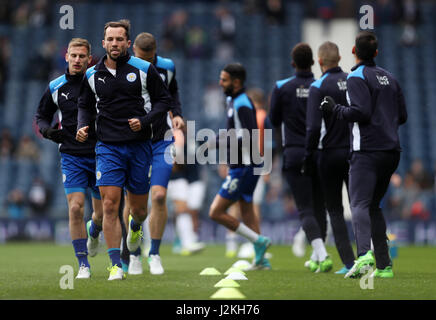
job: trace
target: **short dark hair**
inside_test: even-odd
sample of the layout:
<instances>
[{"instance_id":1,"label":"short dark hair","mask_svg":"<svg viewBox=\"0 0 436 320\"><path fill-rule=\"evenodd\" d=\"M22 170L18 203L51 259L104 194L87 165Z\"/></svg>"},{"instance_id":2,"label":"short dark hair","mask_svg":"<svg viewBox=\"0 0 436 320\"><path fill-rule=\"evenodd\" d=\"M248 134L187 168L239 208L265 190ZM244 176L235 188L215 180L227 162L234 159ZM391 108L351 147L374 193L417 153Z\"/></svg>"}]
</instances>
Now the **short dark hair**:
<instances>
[{"instance_id":1,"label":"short dark hair","mask_svg":"<svg viewBox=\"0 0 436 320\"><path fill-rule=\"evenodd\" d=\"M375 54L378 47L378 41L376 36L373 32L367 31L362 31L356 36L355 45L355 53L358 58L362 60L371 60L373 59Z\"/></svg>"},{"instance_id":2,"label":"short dark hair","mask_svg":"<svg viewBox=\"0 0 436 320\"><path fill-rule=\"evenodd\" d=\"M310 68L313 64L313 55L311 47L306 43L299 43L293 47L291 54L292 58L292 59L296 65L299 69L306 69Z\"/></svg>"},{"instance_id":3,"label":"short dark hair","mask_svg":"<svg viewBox=\"0 0 436 320\"><path fill-rule=\"evenodd\" d=\"M151 51L156 50L157 46L156 41L153 35L149 33L143 32L142 32L135 38L134 45L140 49L146 52L150 52Z\"/></svg>"},{"instance_id":4,"label":"short dark hair","mask_svg":"<svg viewBox=\"0 0 436 320\"><path fill-rule=\"evenodd\" d=\"M246 79L246 71L242 64L238 63L232 63L226 65L223 70L224 71L228 73L232 79L239 79L241 82L241 84L244 84Z\"/></svg>"},{"instance_id":5,"label":"short dark hair","mask_svg":"<svg viewBox=\"0 0 436 320\"><path fill-rule=\"evenodd\" d=\"M130 21L126 19L122 19L118 21L111 21L106 23L104 27L104 35L103 39L105 39L106 29L109 27L115 28L120 27L124 27L127 39L128 40L130 40Z\"/></svg>"}]
</instances>

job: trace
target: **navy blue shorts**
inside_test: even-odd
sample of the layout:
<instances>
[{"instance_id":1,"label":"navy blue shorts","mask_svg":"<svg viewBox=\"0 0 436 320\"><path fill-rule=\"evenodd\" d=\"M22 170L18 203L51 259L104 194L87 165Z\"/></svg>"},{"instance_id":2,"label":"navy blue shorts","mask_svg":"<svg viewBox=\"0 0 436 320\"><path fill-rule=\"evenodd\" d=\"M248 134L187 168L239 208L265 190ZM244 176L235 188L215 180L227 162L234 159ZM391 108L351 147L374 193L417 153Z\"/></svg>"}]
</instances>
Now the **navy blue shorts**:
<instances>
[{"instance_id":1,"label":"navy blue shorts","mask_svg":"<svg viewBox=\"0 0 436 320\"><path fill-rule=\"evenodd\" d=\"M254 191L258 180L260 175L254 175L253 171L254 167L252 166L244 166L246 167L233 168L229 169L228 174L218 193L222 197L227 199L236 201L240 200L244 200L246 202L252 202L253 196Z\"/></svg>"},{"instance_id":2,"label":"navy blue shorts","mask_svg":"<svg viewBox=\"0 0 436 320\"><path fill-rule=\"evenodd\" d=\"M174 138L169 141L164 140L158 141L152 144L152 165L150 181L150 186L158 185L167 188L169 180L171 175L174 162Z\"/></svg>"},{"instance_id":3,"label":"navy blue shorts","mask_svg":"<svg viewBox=\"0 0 436 320\"><path fill-rule=\"evenodd\" d=\"M97 199L101 199L99 191L96 185L95 171L96 169L96 162L95 158L75 156L65 153L61 153L61 163L62 175L65 192L67 195L74 192L81 192L86 193L86 189L89 187L92 191L92 197Z\"/></svg>"},{"instance_id":4,"label":"navy blue shorts","mask_svg":"<svg viewBox=\"0 0 436 320\"><path fill-rule=\"evenodd\" d=\"M120 144L114 144L104 143L99 141L96 145L96 161L97 159L96 172L97 186L116 186L121 188L125 188L131 193L140 195L149 193L150 185L149 174L152 156L151 141L141 142L131 142Z\"/></svg>"}]
</instances>

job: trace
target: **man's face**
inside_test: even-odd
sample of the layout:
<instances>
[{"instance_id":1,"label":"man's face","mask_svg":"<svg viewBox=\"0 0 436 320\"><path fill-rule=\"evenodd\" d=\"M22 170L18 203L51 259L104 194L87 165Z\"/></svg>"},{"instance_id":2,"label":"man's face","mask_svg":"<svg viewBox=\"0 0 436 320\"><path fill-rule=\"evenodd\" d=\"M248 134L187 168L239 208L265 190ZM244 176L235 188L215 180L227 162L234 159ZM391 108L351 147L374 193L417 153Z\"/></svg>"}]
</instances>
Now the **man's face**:
<instances>
[{"instance_id":1,"label":"man's face","mask_svg":"<svg viewBox=\"0 0 436 320\"><path fill-rule=\"evenodd\" d=\"M88 66L92 59L88 52L87 48L84 46L70 46L66 54L65 58L68 63L69 72L71 75L82 74L85 72Z\"/></svg>"},{"instance_id":2,"label":"man's face","mask_svg":"<svg viewBox=\"0 0 436 320\"><path fill-rule=\"evenodd\" d=\"M230 75L229 73L225 71L221 71L220 75L219 84L222 88L225 95L226 94L228 96L232 94L234 90L233 80L232 80Z\"/></svg>"},{"instance_id":3,"label":"man's face","mask_svg":"<svg viewBox=\"0 0 436 320\"><path fill-rule=\"evenodd\" d=\"M133 49L134 51L135 57L137 57L148 62L153 63L154 58L155 56L156 50L149 51L145 51L139 48L134 45Z\"/></svg>"},{"instance_id":4,"label":"man's face","mask_svg":"<svg viewBox=\"0 0 436 320\"><path fill-rule=\"evenodd\" d=\"M126 31L123 27L108 27L106 30L105 38L102 42L102 44L110 58L116 61L120 57L126 55L127 51L131 44L131 40L127 40Z\"/></svg>"}]
</instances>

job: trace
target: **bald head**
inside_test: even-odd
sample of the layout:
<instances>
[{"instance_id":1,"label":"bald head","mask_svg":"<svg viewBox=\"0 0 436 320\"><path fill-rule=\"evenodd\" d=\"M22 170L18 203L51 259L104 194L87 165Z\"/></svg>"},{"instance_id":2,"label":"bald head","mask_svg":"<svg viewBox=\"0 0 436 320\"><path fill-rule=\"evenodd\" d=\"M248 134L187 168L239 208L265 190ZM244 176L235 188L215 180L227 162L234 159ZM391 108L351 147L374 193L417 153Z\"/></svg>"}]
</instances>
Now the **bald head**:
<instances>
[{"instance_id":1,"label":"bald head","mask_svg":"<svg viewBox=\"0 0 436 320\"><path fill-rule=\"evenodd\" d=\"M320 65L323 71L323 72L328 69L338 66L338 65L340 58L338 46L334 43L329 41L326 41L319 47L318 52L318 56Z\"/></svg>"}]
</instances>

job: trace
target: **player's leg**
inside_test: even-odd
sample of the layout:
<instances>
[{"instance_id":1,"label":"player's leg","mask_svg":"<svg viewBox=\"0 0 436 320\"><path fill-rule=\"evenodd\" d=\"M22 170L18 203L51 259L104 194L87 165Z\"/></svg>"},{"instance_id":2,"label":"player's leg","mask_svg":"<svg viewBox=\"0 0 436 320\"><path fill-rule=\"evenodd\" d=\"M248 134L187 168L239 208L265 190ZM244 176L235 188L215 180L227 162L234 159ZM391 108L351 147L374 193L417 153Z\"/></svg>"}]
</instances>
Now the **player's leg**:
<instances>
[{"instance_id":1,"label":"player's leg","mask_svg":"<svg viewBox=\"0 0 436 320\"><path fill-rule=\"evenodd\" d=\"M216 222L221 224L259 246L258 254L256 254L255 260L255 264L258 265L262 262L264 253L271 243L269 239L261 235L254 230L251 229L244 223L227 214L227 210L234 202L239 200L245 194L250 193L246 190L251 189L251 198L258 177L253 177L253 167L244 167L242 168L238 168L230 169L225 181L210 207L209 214L210 218ZM253 216L251 220L256 222L251 204L251 211L244 214ZM251 202L252 198L248 201Z\"/></svg>"},{"instance_id":2,"label":"player's leg","mask_svg":"<svg viewBox=\"0 0 436 320\"><path fill-rule=\"evenodd\" d=\"M83 192L76 192L67 193L67 197L69 213L69 228L73 246L79 265L79 270L77 278L90 278L90 265L87 258L88 252L86 245L87 239L86 229L83 221L84 215L85 194L84 191L87 189L83 189Z\"/></svg>"},{"instance_id":3,"label":"player's leg","mask_svg":"<svg viewBox=\"0 0 436 320\"><path fill-rule=\"evenodd\" d=\"M87 245L89 256L92 257L96 256L98 252L99 242L99 235L102 230L103 216L103 210L101 196L99 192L98 193L93 190L92 193L92 202L93 212L91 218L86 225L87 234L88 238Z\"/></svg>"},{"instance_id":4,"label":"player's leg","mask_svg":"<svg viewBox=\"0 0 436 320\"><path fill-rule=\"evenodd\" d=\"M189 183L189 187L188 194L193 196L188 197L187 202L188 210L192 217L193 221L193 229L195 236L195 242L199 242L200 216L199 218L200 213L200 209L202 208L206 192L206 186L204 182L199 180Z\"/></svg>"},{"instance_id":5,"label":"player's leg","mask_svg":"<svg viewBox=\"0 0 436 320\"><path fill-rule=\"evenodd\" d=\"M149 173L152 159L152 154L151 141L139 142L131 143L127 146L128 160L127 180L126 184L127 196L127 204L129 207L129 219L128 224L127 247L131 253L135 252L141 244L143 232L142 231L142 225L147 217L148 198L148 194L150 187Z\"/></svg>"},{"instance_id":6,"label":"player's leg","mask_svg":"<svg viewBox=\"0 0 436 320\"><path fill-rule=\"evenodd\" d=\"M375 262L373 253L371 250L371 231L370 206L372 201L377 180L377 165L373 158L373 154L365 152L353 152L350 162L349 191L350 191L350 205L352 216L353 229L355 234L357 249L357 259L349 272L345 276L346 278L351 277L359 277L362 270L368 266L372 266Z\"/></svg>"},{"instance_id":7,"label":"player's leg","mask_svg":"<svg viewBox=\"0 0 436 320\"><path fill-rule=\"evenodd\" d=\"M149 221L150 241L150 250L148 253L148 261L151 274L163 274L164 270L161 263L160 252L160 246L167 221L168 213L166 202L167 194L167 189L173 166L173 161L172 152L174 148L173 141L162 140L152 144L152 150L153 154L151 175L150 179L151 189L151 209Z\"/></svg>"},{"instance_id":8,"label":"player's leg","mask_svg":"<svg viewBox=\"0 0 436 320\"><path fill-rule=\"evenodd\" d=\"M235 232L230 230L231 229L227 229L226 236L226 257L232 258L236 256L238 247L238 236ZM239 220L241 219L239 206L236 202L235 204L229 207L228 212L229 215Z\"/></svg>"},{"instance_id":9,"label":"player's leg","mask_svg":"<svg viewBox=\"0 0 436 320\"><path fill-rule=\"evenodd\" d=\"M126 172L128 167L127 162L127 147L124 145L115 145L97 142L96 147L96 185L99 189L102 201L103 215L103 221L102 228L108 251L108 254L111 261L110 274L108 280L120 280L124 279L124 273L122 269L120 248L122 231L119 216L120 205L123 188L126 183Z\"/></svg>"},{"instance_id":10,"label":"player's leg","mask_svg":"<svg viewBox=\"0 0 436 320\"><path fill-rule=\"evenodd\" d=\"M324 261L328 259L328 254L326 250L319 225L314 213L312 178L302 175L300 171L301 165L301 160L298 160L297 164L289 167L284 171L284 175L290 187L294 197L303 229L310 244L311 244L313 251L311 258L305 265L308 266L310 271L315 272L318 270L320 262Z\"/></svg>"},{"instance_id":11,"label":"player's leg","mask_svg":"<svg viewBox=\"0 0 436 320\"><path fill-rule=\"evenodd\" d=\"M386 224L380 204L387 191L391 177L398 165L400 157L399 153L380 153L378 156L378 180L374 191L373 200L370 206L371 232L371 235L374 246L374 253L376 261L376 266L379 273L384 273L384 277L393 277L392 266L392 262L389 255L389 251L386 233Z\"/></svg>"},{"instance_id":12,"label":"player's leg","mask_svg":"<svg viewBox=\"0 0 436 320\"><path fill-rule=\"evenodd\" d=\"M336 247L340 257L345 267L337 272L339 274L345 274L353 266L355 258L349 238L346 223L344 217L342 199L342 194L343 180L348 181L348 149L335 149L333 150L326 150L321 152L319 165L318 165L326 207L329 214Z\"/></svg>"},{"instance_id":13,"label":"player's leg","mask_svg":"<svg viewBox=\"0 0 436 320\"><path fill-rule=\"evenodd\" d=\"M87 235L84 220L84 213L85 195L88 184L87 164L85 158L69 155L70 154L61 153L61 167L63 175L63 182L68 204L69 222L70 234L75 253L79 263L79 269L77 278L90 278L90 266L87 257L88 253L87 246Z\"/></svg>"},{"instance_id":14,"label":"player's leg","mask_svg":"<svg viewBox=\"0 0 436 320\"><path fill-rule=\"evenodd\" d=\"M158 275L165 273L161 262L160 253L160 248L161 242L167 221L168 213L166 202L167 188L163 186L159 185L153 185L151 188L151 198L152 205L149 219L150 241L150 250L148 253L148 261L150 269L150 273Z\"/></svg>"}]
</instances>

